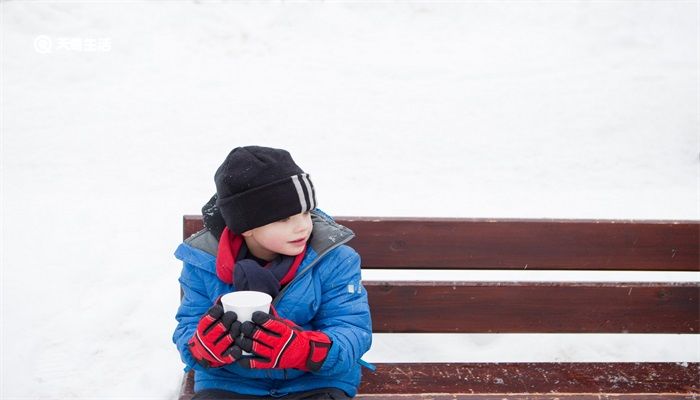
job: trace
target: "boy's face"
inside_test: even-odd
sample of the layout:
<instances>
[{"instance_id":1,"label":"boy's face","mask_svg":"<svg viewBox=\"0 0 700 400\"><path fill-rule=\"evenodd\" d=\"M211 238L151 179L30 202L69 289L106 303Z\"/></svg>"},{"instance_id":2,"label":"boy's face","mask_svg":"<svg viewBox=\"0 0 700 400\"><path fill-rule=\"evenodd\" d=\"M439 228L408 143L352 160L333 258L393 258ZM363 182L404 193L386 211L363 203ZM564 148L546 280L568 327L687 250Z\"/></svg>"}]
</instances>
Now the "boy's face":
<instances>
[{"instance_id":1,"label":"boy's face","mask_svg":"<svg viewBox=\"0 0 700 400\"><path fill-rule=\"evenodd\" d=\"M312 224L310 212L305 212L244 232L243 235L250 250L258 257L270 261L278 254L291 256L295 256L301 253L312 231Z\"/></svg>"}]
</instances>

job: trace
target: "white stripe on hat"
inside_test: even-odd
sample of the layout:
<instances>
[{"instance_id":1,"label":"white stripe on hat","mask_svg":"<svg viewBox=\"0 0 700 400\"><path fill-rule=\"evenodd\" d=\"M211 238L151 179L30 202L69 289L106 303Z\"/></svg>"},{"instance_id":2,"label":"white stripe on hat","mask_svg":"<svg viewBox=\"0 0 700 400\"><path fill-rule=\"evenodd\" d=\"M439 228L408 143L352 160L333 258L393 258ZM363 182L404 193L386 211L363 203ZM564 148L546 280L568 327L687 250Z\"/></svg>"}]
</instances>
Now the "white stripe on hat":
<instances>
[{"instance_id":1,"label":"white stripe on hat","mask_svg":"<svg viewBox=\"0 0 700 400\"><path fill-rule=\"evenodd\" d=\"M315 202L315 197L312 186L308 178L308 174L302 174L302 179L305 184L309 198L309 201L310 205L309 210L314 209L316 205Z\"/></svg>"},{"instance_id":2,"label":"white stripe on hat","mask_svg":"<svg viewBox=\"0 0 700 400\"><path fill-rule=\"evenodd\" d=\"M301 207L301 212L305 212L307 205L301 184L299 181L299 179L298 175L295 175L291 177L295 187L296 188L300 203Z\"/></svg>"}]
</instances>

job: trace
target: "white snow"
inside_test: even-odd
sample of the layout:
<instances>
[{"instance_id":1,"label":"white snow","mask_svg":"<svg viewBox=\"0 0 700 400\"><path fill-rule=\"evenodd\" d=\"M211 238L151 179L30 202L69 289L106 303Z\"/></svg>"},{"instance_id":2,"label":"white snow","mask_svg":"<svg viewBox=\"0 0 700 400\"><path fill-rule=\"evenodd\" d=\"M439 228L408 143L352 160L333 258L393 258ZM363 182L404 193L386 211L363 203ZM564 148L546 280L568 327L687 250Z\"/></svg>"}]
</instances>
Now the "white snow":
<instances>
[{"instance_id":1,"label":"white snow","mask_svg":"<svg viewBox=\"0 0 700 400\"><path fill-rule=\"evenodd\" d=\"M0 399L175 398L183 368L171 340L181 264L171 255L181 239L181 214L196 214L214 191L213 172L233 146L255 144L286 148L314 180L320 208L333 215L649 219L700 220L700 169L698 49L698 1L630 1L492 2L276 2L6 1L2 3L1 152L2 188ZM378 334L367 360L538 361L700 361L700 340L694 335L463 335L417 339L409 335L391 339ZM698 273L622 274L628 280L699 281ZM445 354L423 351L415 342L450 341L459 349ZM523 274L510 279L567 280L566 272ZM509 273L478 271L468 277L505 279ZM587 275L590 280L616 280L617 275Z\"/></svg>"}]
</instances>

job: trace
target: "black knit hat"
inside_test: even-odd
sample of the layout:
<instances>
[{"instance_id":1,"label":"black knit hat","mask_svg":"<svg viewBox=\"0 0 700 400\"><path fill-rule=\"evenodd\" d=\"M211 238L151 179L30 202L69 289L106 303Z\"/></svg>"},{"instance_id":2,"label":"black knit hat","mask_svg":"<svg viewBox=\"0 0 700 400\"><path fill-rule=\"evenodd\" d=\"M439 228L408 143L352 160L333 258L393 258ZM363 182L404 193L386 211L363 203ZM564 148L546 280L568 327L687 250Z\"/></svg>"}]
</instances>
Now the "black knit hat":
<instances>
[{"instance_id":1,"label":"black knit hat","mask_svg":"<svg viewBox=\"0 0 700 400\"><path fill-rule=\"evenodd\" d=\"M237 234L304 212L314 209L316 205L315 192L310 178L293 160L290 154L286 150L256 146L246 146L233 149L216 172L214 177L218 196L216 203L229 229Z\"/></svg>"}]
</instances>

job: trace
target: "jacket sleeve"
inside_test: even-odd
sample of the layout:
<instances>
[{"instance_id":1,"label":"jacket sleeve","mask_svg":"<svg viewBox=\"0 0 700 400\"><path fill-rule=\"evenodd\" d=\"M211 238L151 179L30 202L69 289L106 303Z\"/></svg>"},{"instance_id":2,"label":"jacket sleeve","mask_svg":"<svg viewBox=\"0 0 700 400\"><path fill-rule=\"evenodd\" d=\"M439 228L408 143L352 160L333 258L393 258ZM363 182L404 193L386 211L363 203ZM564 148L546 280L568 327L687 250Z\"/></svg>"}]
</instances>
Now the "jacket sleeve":
<instances>
[{"instance_id":1,"label":"jacket sleeve","mask_svg":"<svg viewBox=\"0 0 700 400\"><path fill-rule=\"evenodd\" d=\"M372 327L367 294L361 284L360 257L352 248L346 247L352 252L340 261L327 266L321 270L322 291L322 299L320 307L312 323L315 329L320 330L331 338L332 345L328 355L321 369L314 373L322 375L332 375L347 371L355 366L363 354L370 349L372 338Z\"/></svg>"},{"instance_id":2,"label":"jacket sleeve","mask_svg":"<svg viewBox=\"0 0 700 400\"><path fill-rule=\"evenodd\" d=\"M191 354L187 344L189 340L194 334L200 319L212 305L210 300L206 293L205 287L198 268L184 261L184 265L179 280L183 294L176 316L178 323L173 335L173 341L176 345L182 360L186 365L185 372L191 369L200 370L204 369L195 360Z\"/></svg>"}]
</instances>

